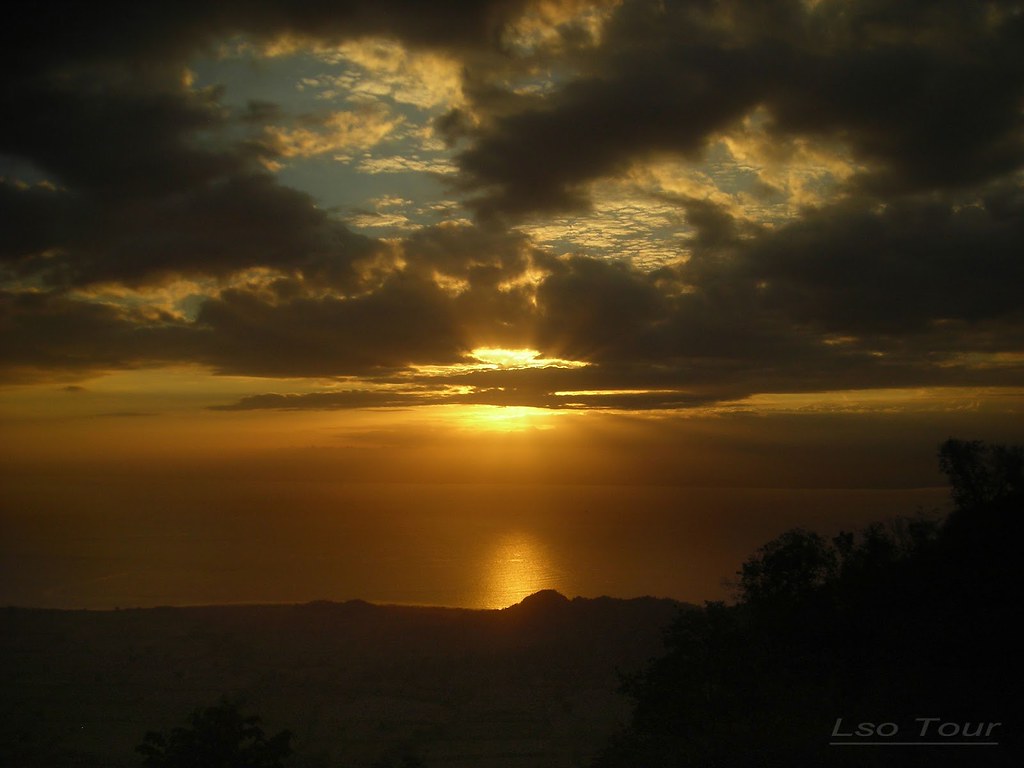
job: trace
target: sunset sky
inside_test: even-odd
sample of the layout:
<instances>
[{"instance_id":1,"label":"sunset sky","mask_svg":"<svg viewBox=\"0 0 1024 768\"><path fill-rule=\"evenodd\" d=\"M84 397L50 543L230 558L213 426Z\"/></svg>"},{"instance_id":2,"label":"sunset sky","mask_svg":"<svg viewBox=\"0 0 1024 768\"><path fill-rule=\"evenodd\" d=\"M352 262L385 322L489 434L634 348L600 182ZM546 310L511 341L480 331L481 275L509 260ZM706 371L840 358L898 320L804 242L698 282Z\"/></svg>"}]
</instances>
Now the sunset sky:
<instances>
[{"instance_id":1,"label":"sunset sky","mask_svg":"<svg viewBox=\"0 0 1024 768\"><path fill-rule=\"evenodd\" d=\"M536 0L299 3L265 2L35 4L4 24L0 137L0 456L6 481L4 569L17 572L30 558L25 518L80 507L100 521L117 504L103 478L124 477L156 498L178 485L204 489L273 478L302 483L465 483L790 488L916 488L941 485L934 458L938 442L951 435L1009 442L1024 440L1024 13L1012 2Z\"/></svg>"}]
</instances>

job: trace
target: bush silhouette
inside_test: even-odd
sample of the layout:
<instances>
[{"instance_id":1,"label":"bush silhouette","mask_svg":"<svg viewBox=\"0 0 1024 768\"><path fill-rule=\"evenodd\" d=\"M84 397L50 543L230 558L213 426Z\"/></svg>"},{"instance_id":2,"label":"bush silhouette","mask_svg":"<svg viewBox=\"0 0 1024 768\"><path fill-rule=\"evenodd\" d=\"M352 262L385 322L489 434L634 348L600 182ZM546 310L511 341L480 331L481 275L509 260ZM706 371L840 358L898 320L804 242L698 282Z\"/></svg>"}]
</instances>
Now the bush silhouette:
<instances>
[{"instance_id":1,"label":"bush silhouette","mask_svg":"<svg viewBox=\"0 0 1024 768\"><path fill-rule=\"evenodd\" d=\"M964 723L1005 722L1017 708L1022 667L1015 618L1024 597L1024 563L1018 554L1024 535L1020 448L950 440L939 448L940 467L949 479L955 508L943 521L919 517L871 525L858 532L843 532L830 541L804 529L791 530L763 546L742 566L737 604L712 603L683 612L666 635L667 653L625 684L635 703L631 724L594 761L599 768L818 766L1020 766L1023 749L1018 734L1004 725L998 745L969 764L957 750L901 750L897 764L888 751L843 750L828 743L837 718L898 722L909 732L919 717L936 715Z\"/></svg>"},{"instance_id":2,"label":"bush silhouette","mask_svg":"<svg viewBox=\"0 0 1024 768\"><path fill-rule=\"evenodd\" d=\"M256 716L242 716L237 704L225 700L214 706L192 712L188 718L188 727L176 727L168 735L150 731L135 750L144 756L143 765L147 768L282 768L284 759L292 753L290 742L293 734L284 730L267 739L260 725L260 718Z\"/></svg>"}]
</instances>

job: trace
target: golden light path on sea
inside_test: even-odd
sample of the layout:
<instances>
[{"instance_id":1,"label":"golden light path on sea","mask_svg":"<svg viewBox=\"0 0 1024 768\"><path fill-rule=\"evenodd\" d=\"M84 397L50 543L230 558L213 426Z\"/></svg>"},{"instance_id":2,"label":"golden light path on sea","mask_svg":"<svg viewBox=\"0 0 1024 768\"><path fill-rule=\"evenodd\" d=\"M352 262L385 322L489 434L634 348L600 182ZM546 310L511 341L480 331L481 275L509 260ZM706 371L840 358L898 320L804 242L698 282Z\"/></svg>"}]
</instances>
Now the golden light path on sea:
<instances>
[{"instance_id":1,"label":"golden light path on sea","mask_svg":"<svg viewBox=\"0 0 1024 768\"><path fill-rule=\"evenodd\" d=\"M523 532L512 532L501 537L489 552L484 563L484 577L482 581L482 592L479 604L485 608L504 608L517 603L532 594L545 589L557 588L557 574L543 544L530 534Z\"/></svg>"}]
</instances>

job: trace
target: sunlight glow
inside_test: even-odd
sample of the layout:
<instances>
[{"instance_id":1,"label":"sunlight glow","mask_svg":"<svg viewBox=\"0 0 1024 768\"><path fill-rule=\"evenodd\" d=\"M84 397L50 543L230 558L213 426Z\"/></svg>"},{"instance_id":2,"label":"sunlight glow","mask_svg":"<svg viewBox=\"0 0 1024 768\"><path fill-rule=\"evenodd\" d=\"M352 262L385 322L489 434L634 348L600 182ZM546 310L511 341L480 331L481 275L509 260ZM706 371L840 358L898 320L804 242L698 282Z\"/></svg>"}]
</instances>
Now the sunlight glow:
<instances>
[{"instance_id":1,"label":"sunlight glow","mask_svg":"<svg viewBox=\"0 0 1024 768\"><path fill-rule=\"evenodd\" d=\"M503 537L489 554L481 599L482 608L502 608L510 606L539 591L556 587L556 578L544 549L536 539L524 533L512 533Z\"/></svg>"},{"instance_id":2,"label":"sunlight glow","mask_svg":"<svg viewBox=\"0 0 1024 768\"><path fill-rule=\"evenodd\" d=\"M416 377L441 377L480 371L515 370L538 368L582 368L591 365L583 361L541 357L541 352L535 349L519 348L478 347L472 350L462 358L467 362L444 365L409 365L409 371Z\"/></svg>"},{"instance_id":3,"label":"sunlight glow","mask_svg":"<svg viewBox=\"0 0 1024 768\"><path fill-rule=\"evenodd\" d=\"M566 360L555 358L540 358L540 350L520 348L516 349L481 347L471 351L471 356L486 367L494 369L514 369L551 367L570 368L576 368L588 366L586 362Z\"/></svg>"},{"instance_id":4,"label":"sunlight glow","mask_svg":"<svg viewBox=\"0 0 1024 768\"><path fill-rule=\"evenodd\" d=\"M742 400L721 403L713 409L721 413L744 411L764 413L877 413L898 412L905 413L976 412L1010 409L1018 414L1024 402L1024 389L1017 387L908 387L865 390L843 390L797 393L764 393L750 396Z\"/></svg>"},{"instance_id":5,"label":"sunlight glow","mask_svg":"<svg viewBox=\"0 0 1024 768\"><path fill-rule=\"evenodd\" d=\"M470 405L472 406L459 406L454 412L454 418L456 422L475 431L502 432L518 432L528 430L553 430L555 421L566 413L549 409L523 406Z\"/></svg>"}]
</instances>

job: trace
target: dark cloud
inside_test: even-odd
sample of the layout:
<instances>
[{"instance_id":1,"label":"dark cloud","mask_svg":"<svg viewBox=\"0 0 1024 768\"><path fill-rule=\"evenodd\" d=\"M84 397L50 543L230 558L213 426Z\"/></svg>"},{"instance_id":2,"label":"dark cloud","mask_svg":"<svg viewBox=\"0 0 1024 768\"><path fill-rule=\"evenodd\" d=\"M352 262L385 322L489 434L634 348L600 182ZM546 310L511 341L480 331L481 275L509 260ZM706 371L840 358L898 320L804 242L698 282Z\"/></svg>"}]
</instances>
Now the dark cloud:
<instances>
[{"instance_id":1,"label":"dark cloud","mask_svg":"<svg viewBox=\"0 0 1024 768\"><path fill-rule=\"evenodd\" d=\"M623 2L596 39L568 27L555 48L516 58L503 37L523 2L376 3L41 4L6 26L0 73L7 119L0 125L0 153L48 180L43 184L0 179L3 373L11 381L171 363L200 363L220 373L271 376L361 377L378 389L253 396L228 408L393 407L449 403L645 409L680 408L758 393L887 386L1011 384L1021 376L1024 201L1021 191L1024 16L1003 3ZM479 223L427 227L400 239L378 240L353 233L302 192L282 186L265 168L275 151L254 132L280 111L265 101L231 112L217 88L193 89L182 78L189 59L238 34L258 43L297 37L326 42L377 34L462 57L468 104L435 124L459 149L457 187L472 197ZM680 261L652 271L582 254L558 256L503 225L522 216L587 207L592 181L621 173L635 161L666 155L700 159L709 140L757 108L780 145L815 137L846 146L863 170L844 186L841 198L773 226L744 223L712 201L673 196L692 233L680 240ZM458 364L480 346L534 347L544 356L587 362L584 368L422 373L415 366ZM188 315L98 297L101 286L147 290L178 276L206 280ZM512 75L534 72L545 55L564 64L547 94L516 92Z\"/></svg>"},{"instance_id":2,"label":"dark cloud","mask_svg":"<svg viewBox=\"0 0 1024 768\"><path fill-rule=\"evenodd\" d=\"M408 258L410 270L429 275L435 272L451 277L467 280L473 286L493 285L518 276L535 264L540 268L549 268L554 262L548 254L534 246L526 236L519 233L503 231L487 231L470 225L444 225L417 230L402 242L403 254Z\"/></svg>"},{"instance_id":3,"label":"dark cloud","mask_svg":"<svg viewBox=\"0 0 1024 768\"><path fill-rule=\"evenodd\" d=\"M54 0L25 9L5 25L4 54L9 61L22 63L21 70L38 64L22 60L23 53L33 52L46 67L86 61L101 64L127 62L137 65L176 61L237 35L246 35L257 40L272 41L285 37L332 41L372 35L394 36L412 45L454 49L488 47L497 44L505 28L529 4L523 0L442 0L426 5L415 0L381 0L372 3L348 1L329 3L265 0L213 3L160 0L142 5L124 0L95 5L68 0Z\"/></svg>"},{"instance_id":4,"label":"dark cloud","mask_svg":"<svg viewBox=\"0 0 1024 768\"><path fill-rule=\"evenodd\" d=\"M12 203L10 223L0 238L9 269L20 276L41 275L51 284L70 286L106 282L142 285L177 275L223 277L247 268L264 267L287 272L300 272L307 278L349 290L359 281L351 266L355 260L369 257L376 247L369 239L355 234L317 208L308 195L279 185L266 175L255 173L225 178L172 195L102 202L61 190L1 188L4 199Z\"/></svg>"},{"instance_id":5,"label":"dark cloud","mask_svg":"<svg viewBox=\"0 0 1024 768\"><path fill-rule=\"evenodd\" d=\"M711 136L757 108L764 110L779 141L794 136L827 137L847 145L867 170L853 182L874 192L940 189L982 182L1018 169L1024 159L1020 106L1024 93L1024 18L1011 3L803 3L794 1L769 3L623 2L604 30L600 47L577 62L583 73L539 102L525 99L520 109L509 109L507 99L492 119L484 119L459 158L465 187L480 191L475 208L487 219L587 207L589 183L615 174L633 162L664 152L695 158ZM466 123L451 115L442 126L453 139L467 134ZM492 95L479 101L484 114L496 99Z\"/></svg>"},{"instance_id":6,"label":"dark cloud","mask_svg":"<svg viewBox=\"0 0 1024 768\"><path fill-rule=\"evenodd\" d=\"M82 211L77 210L72 196L49 185L17 185L7 180L0 180L0 264L12 265L22 261L27 262L64 242L71 234L69 230L79 229L83 217Z\"/></svg>"},{"instance_id":7,"label":"dark cloud","mask_svg":"<svg viewBox=\"0 0 1024 768\"><path fill-rule=\"evenodd\" d=\"M496 43L505 25L522 11L523 2L449 2L426 5L398 0L379 3L170 3L89 5L75 2L38 4L11 18L5 26L0 69L6 118L0 126L0 153L35 167L60 190L19 190L6 183L0 194L6 212L0 252L6 260L18 262L18 275L45 272L50 280L69 285L116 279L137 284L173 273L219 275L253 266L306 270L344 282L347 263L367 247L339 224L329 224L307 195L279 187L259 164L275 155L266 142L241 138L231 126L267 119L277 113L274 104L255 102L235 118L224 106L218 88L193 89L184 81L184 69L190 58L240 34L259 43L299 37L326 43L373 34L397 37L410 44L459 50L483 49Z\"/></svg>"},{"instance_id":8,"label":"dark cloud","mask_svg":"<svg viewBox=\"0 0 1024 768\"><path fill-rule=\"evenodd\" d=\"M924 332L950 320L973 324L1000 318L1021 320L1020 286L1024 284L1024 264L1019 251L1024 240L1024 199L1018 190L1002 191L962 206L933 200L899 201L878 210L859 203L837 205L811 214L753 242L743 256L746 277L761 282L764 305L785 312L792 322L810 324L825 331L858 335L899 335Z\"/></svg>"},{"instance_id":9,"label":"dark cloud","mask_svg":"<svg viewBox=\"0 0 1024 768\"><path fill-rule=\"evenodd\" d=\"M467 348L446 295L434 283L401 274L371 293L349 299L311 296L305 293L291 297L237 289L229 290L203 304L195 321L204 338L199 358L220 372L272 376L326 376L356 374L400 368L414 362L455 362Z\"/></svg>"},{"instance_id":10,"label":"dark cloud","mask_svg":"<svg viewBox=\"0 0 1024 768\"><path fill-rule=\"evenodd\" d=\"M198 297L195 316L188 318L146 306L132 309L61 288L3 293L5 356L10 371L32 368L90 372L110 368L178 362L200 362L220 372L274 376L314 376L379 375L414 364L457 363L473 347L509 340L529 325L532 297L529 285L505 284L554 259L529 245L523 235L484 233L472 227L445 227L423 230L402 244L386 246L355 235L320 215L308 223L301 216L312 209L297 204L298 221L281 228L280 216L268 232L261 227L266 217L250 195L227 191L217 198L237 211L238 224L227 226L228 215L214 206L200 206L178 218L180 226L136 227L130 222L109 239L108 249L95 251L104 261L89 265L91 278L127 281L137 270L130 260L132 244L150 259L143 264L151 277L158 270L227 275L231 267L264 266L291 271ZM305 196L268 183L264 190L273 197L292 193L303 204ZM380 266L373 259L381 254L406 263L402 270L386 259ZM190 252L189 259L173 259L177 247ZM274 234L290 235L294 242L275 243ZM40 259L70 268L61 258ZM444 286L444 280L456 280L454 290ZM174 238L162 243L157 231ZM303 242L312 233L320 239ZM276 251L281 259L266 258Z\"/></svg>"},{"instance_id":11,"label":"dark cloud","mask_svg":"<svg viewBox=\"0 0 1024 768\"><path fill-rule=\"evenodd\" d=\"M264 394L247 397L233 404L212 407L213 410L335 410L355 408L399 408L438 405L477 405L503 407L529 407L553 410L586 410L609 409L642 411L647 410L672 410L709 404L709 399L681 392L591 393L567 395L544 394L540 396L512 391L503 388L462 394L428 394L370 391L334 391L305 394Z\"/></svg>"},{"instance_id":12,"label":"dark cloud","mask_svg":"<svg viewBox=\"0 0 1024 768\"><path fill-rule=\"evenodd\" d=\"M271 376L361 377L397 391L247 402L245 407L342 407L445 402L529 405L561 408L575 402L600 407L663 408L739 398L753 393L928 385L1013 384L1022 364L1011 356L1022 347L1024 328L1015 289L1021 284L1019 195L1009 188L995 188L971 205L942 204L932 199L879 209L846 201L779 228L749 231L710 203L689 204L692 256L687 263L650 272L619 262L583 257L554 258L515 233L501 234L465 226L425 229L395 246L406 267L382 271L362 293L348 296L301 274L225 290L201 301L194 321L153 310L134 310L83 300L62 292L5 294L8 370L97 370L174 362L201 362L222 373ZM544 356L587 362L588 367L413 374L414 366L465 363L473 347L534 346ZM592 392L575 401L552 394L563 391ZM1011 355L996 364L985 364L984 355ZM447 387L460 387L461 396L437 395ZM431 388L409 394L410 385Z\"/></svg>"},{"instance_id":13,"label":"dark cloud","mask_svg":"<svg viewBox=\"0 0 1024 768\"><path fill-rule=\"evenodd\" d=\"M52 175L54 181L71 190L90 193L104 199L175 193L245 169L253 156L243 147L202 146L196 134L219 130L226 122L216 90L189 92L181 83L182 73L168 68L139 75L84 66L63 72L47 73L9 85L5 105L11 117L0 128L0 148L9 154L30 159L35 165Z\"/></svg>"},{"instance_id":14,"label":"dark cloud","mask_svg":"<svg viewBox=\"0 0 1024 768\"><path fill-rule=\"evenodd\" d=\"M538 386L548 376L526 377L518 376L519 371L501 371L497 377L501 386L466 387L466 382L475 379L472 375L459 377L465 391L447 392L434 386L424 384L386 389L334 390L302 394L267 393L245 397L232 404L213 406L212 410L336 410L358 408L400 408L437 405L477 405L507 407L522 406L554 410L611 409L640 410L670 410L693 407L714 402L716 398L681 390L613 391L604 392L563 390ZM555 378L573 378L586 383L586 377L577 376Z\"/></svg>"},{"instance_id":15,"label":"dark cloud","mask_svg":"<svg viewBox=\"0 0 1024 768\"><path fill-rule=\"evenodd\" d=\"M846 141L871 168L861 184L874 191L903 191L962 186L1000 176L1024 162L1020 105L1024 89L1024 20L1016 3L915 2L895 4L863 2L850 4L821 3L808 20L806 45L768 99L777 131L832 135Z\"/></svg>"},{"instance_id":16,"label":"dark cloud","mask_svg":"<svg viewBox=\"0 0 1024 768\"><path fill-rule=\"evenodd\" d=\"M0 378L16 381L44 379L54 374L87 375L98 371L173 363L189 359L194 348L195 330L171 316L161 313L142 313L91 302L79 301L58 293L0 292L0 333L3 339L3 356L0 362Z\"/></svg>"},{"instance_id":17,"label":"dark cloud","mask_svg":"<svg viewBox=\"0 0 1024 768\"><path fill-rule=\"evenodd\" d=\"M552 349L569 358L598 362L613 362L631 354L630 350L645 343L644 338L668 313L667 300L658 289L651 277L620 262L607 262L585 257L575 257L567 261L539 287L537 298L541 329L538 339L545 349Z\"/></svg>"}]
</instances>

